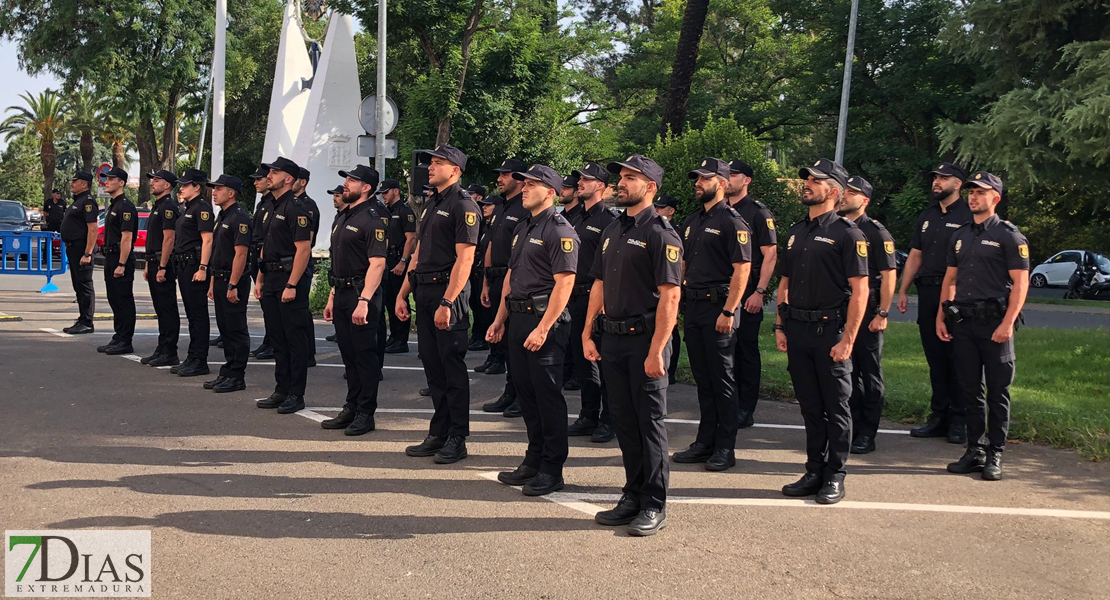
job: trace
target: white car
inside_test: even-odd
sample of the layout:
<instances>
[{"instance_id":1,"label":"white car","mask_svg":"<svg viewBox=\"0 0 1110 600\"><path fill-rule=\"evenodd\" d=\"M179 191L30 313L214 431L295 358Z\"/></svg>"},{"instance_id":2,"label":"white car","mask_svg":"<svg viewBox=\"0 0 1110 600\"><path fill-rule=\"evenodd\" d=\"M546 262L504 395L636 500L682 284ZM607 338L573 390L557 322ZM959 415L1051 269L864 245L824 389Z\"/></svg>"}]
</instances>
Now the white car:
<instances>
[{"instance_id":1,"label":"white car","mask_svg":"<svg viewBox=\"0 0 1110 600\"><path fill-rule=\"evenodd\" d=\"M1092 255L1096 261L1099 255L1083 250L1066 250L1058 253L1034 268L1031 273L1030 282L1033 287L1042 288L1049 286L1067 286L1071 276L1088 255Z\"/></svg>"}]
</instances>

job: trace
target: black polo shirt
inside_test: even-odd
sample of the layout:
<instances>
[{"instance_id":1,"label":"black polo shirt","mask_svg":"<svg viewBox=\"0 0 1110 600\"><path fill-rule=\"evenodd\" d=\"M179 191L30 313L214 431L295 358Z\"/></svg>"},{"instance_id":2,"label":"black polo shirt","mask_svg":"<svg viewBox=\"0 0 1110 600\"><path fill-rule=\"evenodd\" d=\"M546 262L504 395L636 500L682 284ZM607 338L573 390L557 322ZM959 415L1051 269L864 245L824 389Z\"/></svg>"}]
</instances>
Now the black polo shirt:
<instances>
[{"instance_id":1,"label":"black polo shirt","mask_svg":"<svg viewBox=\"0 0 1110 600\"><path fill-rule=\"evenodd\" d=\"M146 251L150 257L162 251L165 230L175 230L180 211L178 202L168 193L156 200L147 222Z\"/></svg>"},{"instance_id":2,"label":"black polo shirt","mask_svg":"<svg viewBox=\"0 0 1110 600\"><path fill-rule=\"evenodd\" d=\"M377 196L370 196L367 201L368 207L369 210L374 217L380 219L386 228L387 234L387 243L391 239L388 237L390 217L391 215L387 206Z\"/></svg>"},{"instance_id":3,"label":"black polo shirt","mask_svg":"<svg viewBox=\"0 0 1110 600\"><path fill-rule=\"evenodd\" d=\"M45 201L44 206L42 211L44 220L48 223L60 223L64 217L67 205L64 199L59 199L56 203L52 198Z\"/></svg>"},{"instance_id":4,"label":"black polo shirt","mask_svg":"<svg viewBox=\"0 0 1110 600\"><path fill-rule=\"evenodd\" d=\"M264 241L267 229L270 225L273 209L273 196L268 192L263 194L254 211L252 231L252 245L257 248L261 248Z\"/></svg>"},{"instance_id":5,"label":"black polo shirt","mask_svg":"<svg viewBox=\"0 0 1110 600\"><path fill-rule=\"evenodd\" d=\"M519 224L531 216L530 212L522 206L522 194L517 194L500 205L495 212L491 221L492 228L490 242L492 267L507 267L510 259L512 248L512 238L516 228Z\"/></svg>"},{"instance_id":6,"label":"black polo shirt","mask_svg":"<svg viewBox=\"0 0 1110 600\"><path fill-rule=\"evenodd\" d=\"M314 240L318 235L320 224L320 215L318 207L315 201L306 194L301 194L298 198L308 214L310 219L312 236Z\"/></svg>"},{"instance_id":7,"label":"black polo shirt","mask_svg":"<svg viewBox=\"0 0 1110 600\"><path fill-rule=\"evenodd\" d=\"M601 236L601 245L591 268L590 277L604 281L604 311L609 318L620 320L647 314L656 311L659 298L658 287L665 284L681 285L682 244L678 234L667 220L657 214L651 205L633 217L624 214L606 227Z\"/></svg>"},{"instance_id":8,"label":"black polo shirt","mask_svg":"<svg viewBox=\"0 0 1110 600\"><path fill-rule=\"evenodd\" d=\"M176 222L174 253L181 253L200 248L202 244L201 232L214 232L215 220L210 204L199 196L184 204L182 214Z\"/></svg>"},{"instance_id":9,"label":"black polo shirt","mask_svg":"<svg viewBox=\"0 0 1110 600\"><path fill-rule=\"evenodd\" d=\"M707 211L704 205L687 217L682 227L685 268L685 286L691 289L702 289L729 285L734 271L733 263L752 262L751 233L746 222L726 201L720 201Z\"/></svg>"},{"instance_id":10,"label":"black polo shirt","mask_svg":"<svg viewBox=\"0 0 1110 600\"><path fill-rule=\"evenodd\" d=\"M415 215L411 208L404 201L398 200L391 206L386 206L390 216L388 231L388 240L391 247L403 248L405 241L405 233L415 233L416 229L416 224Z\"/></svg>"},{"instance_id":11,"label":"black polo shirt","mask_svg":"<svg viewBox=\"0 0 1110 600\"><path fill-rule=\"evenodd\" d=\"M295 256L296 252L295 241L311 241L312 231L312 219L305 207L294 195L291 190L276 200L271 218L272 222L268 227L263 247L263 261L268 262L276 262L283 258Z\"/></svg>"},{"instance_id":12,"label":"black polo shirt","mask_svg":"<svg viewBox=\"0 0 1110 600\"><path fill-rule=\"evenodd\" d=\"M583 203L581 212L577 214L577 223L572 223L581 243L576 280L576 285L592 285L593 279L590 274L604 230L614 221L620 218L621 214L617 209L608 206L602 201L598 201L587 211Z\"/></svg>"},{"instance_id":13,"label":"black polo shirt","mask_svg":"<svg viewBox=\"0 0 1110 600\"><path fill-rule=\"evenodd\" d=\"M387 227L371 210L370 201L365 201L347 209L337 218L331 241L332 245L332 274L338 278L360 277L365 275L369 265L369 258L386 257L387 245Z\"/></svg>"},{"instance_id":14,"label":"black polo shirt","mask_svg":"<svg viewBox=\"0 0 1110 600\"><path fill-rule=\"evenodd\" d=\"M787 245L779 265L780 276L789 278L788 302L790 306L803 310L827 310L840 308L846 304L851 293L849 278L868 275L867 242L863 233L851 220L841 217L834 211L829 211L812 220L808 217L792 226L787 233Z\"/></svg>"},{"instance_id":15,"label":"black polo shirt","mask_svg":"<svg viewBox=\"0 0 1110 600\"><path fill-rule=\"evenodd\" d=\"M568 209L564 209L561 213L562 215L572 227L576 227L578 222L584 217L585 211L584 203L580 201L577 201L574 206Z\"/></svg>"},{"instance_id":16,"label":"black polo shirt","mask_svg":"<svg viewBox=\"0 0 1110 600\"><path fill-rule=\"evenodd\" d=\"M99 207L95 199L87 192L82 192L74 197L73 202L65 213L61 228L61 234L62 240L71 245L75 243L84 245L88 234L87 223L96 223L99 215Z\"/></svg>"},{"instance_id":17,"label":"black polo shirt","mask_svg":"<svg viewBox=\"0 0 1110 600\"><path fill-rule=\"evenodd\" d=\"M938 202L922 211L918 217L911 241L910 247L922 252L922 263L917 273L917 277L944 277L947 264L947 254L952 234L961 226L972 221L972 215L967 203L963 198L959 198L945 211Z\"/></svg>"},{"instance_id":18,"label":"black polo shirt","mask_svg":"<svg viewBox=\"0 0 1110 600\"><path fill-rule=\"evenodd\" d=\"M748 225L752 236L752 253L751 267L753 277L749 279L749 288L754 289L758 277L754 277L762 269L763 255L759 249L766 246L777 246L777 234L774 217L770 210L764 205L748 196L746 196L732 205Z\"/></svg>"},{"instance_id":19,"label":"black polo shirt","mask_svg":"<svg viewBox=\"0 0 1110 600\"><path fill-rule=\"evenodd\" d=\"M132 232L132 246L136 241L138 226L138 213L133 203L122 193L112 199L105 216L104 231L105 237L104 242L105 246L118 246L121 242L123 232ZM128 257L133 260L133 252ZM117 249L113 254L120 253Z\"/></svg>"},{"instance_id":20,"label":"black polo shirt","mask_svg":"<svg viewBox=\"0 0 1110 600\"><path fill-rule=\"evenodd\" d=\"M442 191L433 191L426 202L423 219L417 239L420 247L416 272L423 273L436 273L450 271L457 259L455 244L477 245L481 213L477 204L456 182Z\"/></svg>"},{"instance_id":21,"label":"black polo shirt","mask_svg":"<svg viewBox=\"0 0 1110 600\"><path fill-rule=\"evenodd\" d=\"M579 253L578 236L567 220L552 207L528 219L516 227L512 240L512 252L509 265L511 272L510 286L511 290L510 297L515 300L524 300L534 295L551 293L555 285L554 274L576 272Z\"/></svg>"},{"instance_id":22,"label":"black polo shirt","mask_svg":"<svg viewBox=\"0 0 1110 600\"><path fill-rule=\"evenodd\" d=\"M880 288L882 281L882 272L889 270L896 269L895 250L895 243L893 237L883 224L863 213L855 222L865 236L868 246L868 268L869 288ZM874 300L878 301L877 295Z\"/></svg>"},{"instance_id":23,"label":"black polo shirt","mask_svg":"<svg viewBox=\"0 0 1110 600\"><path fill-rule=\"evenodd\" d=\"M221 271L230 271L233 265L236 246L250 247L252 238L251 225L251 219L237 202L236 202L226 209L222 210L216 221L212 255L210 259L210 269Z\"/></svg>"},{"instance_id":24,"label":"black polo shirt","mask_svg":"<svg viewBox=\"0 0 1110 600\"><path fill-rule=\"evenodd\" d=\"M994 299L1008 298L1013 284L1009 270L1030 270L1028 239L1013 224L1002 220L995 214L980 224L972 223L958 229L952 237L947 256L947 267L957 267L956 291L955 298L956 302L970 302Z\"/></svg>"}]
</instances>

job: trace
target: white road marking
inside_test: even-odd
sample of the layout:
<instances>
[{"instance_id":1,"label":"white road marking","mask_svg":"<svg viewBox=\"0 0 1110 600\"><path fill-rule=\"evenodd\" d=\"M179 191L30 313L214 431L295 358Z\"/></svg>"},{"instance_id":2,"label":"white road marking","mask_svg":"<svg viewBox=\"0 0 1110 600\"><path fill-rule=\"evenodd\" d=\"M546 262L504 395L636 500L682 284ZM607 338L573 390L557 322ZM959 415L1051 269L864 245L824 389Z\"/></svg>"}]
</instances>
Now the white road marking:
<instances>
[{"instance_id":1,"label":"white road marking","mask_svg":"<svg viewBox=\"0 0 1110 600\"><path fill-rule=\"evenodd\" d=\"M59 331L55 329L47 328L40 328L41 331L60 337L64 338L68 338L75 337L68 334Z\"/></svg>"},{"instance_id":2,"label":"white road marking","mask_svg":"<svg viewBox=\"0 0 1110 600\"><path fill-rule=\"evenodd\" d=\"M540 497L546 500L586 514L592 517L597 513L604 509L588 502L584 502L577 498L577 495L563 492L555 492ZM491 472L484 472L476 474L480 477L505 486L497 478L498 472L495 471ZM508 486L520 490L523 486Z\"/></svg>"},{"instance_id":3,"label":"white road marking","mask_svg":"<svg viewBox=\"0 0 1110 600\"><path fill-rule=\"evenodd\" d=\"M327 417L311 410L307 409L303 409L295 413L293 413L317 422L323 422Z\"/></svg>"}]
</instances>

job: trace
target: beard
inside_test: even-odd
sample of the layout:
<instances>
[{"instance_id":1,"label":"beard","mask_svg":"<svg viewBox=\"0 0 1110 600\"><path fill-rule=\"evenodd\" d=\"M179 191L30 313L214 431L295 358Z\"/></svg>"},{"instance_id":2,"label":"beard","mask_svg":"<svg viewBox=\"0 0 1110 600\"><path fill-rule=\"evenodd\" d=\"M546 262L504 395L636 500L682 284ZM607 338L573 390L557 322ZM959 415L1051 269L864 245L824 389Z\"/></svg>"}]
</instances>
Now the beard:
<instances>
[{"instance_id":1,"label":"beard","mask_svg":"<svg viewBox=\"0 0 1110 600\"><path fill-rule=\"evenodd\" d=\"M822 204L825 200L825 199L816 195L816 193L806 188L802 195L802 201L803 205L808 206L813 206ZM809 192L808 196L805 192Z\"/></svg>"},{"instance_id":2,"label":"beard","mask_svg":"<svg viewBox=\"0 0 1110 600\"><path fill-rule=\"evenodd\" d=\"M348 204L352 204L360 199L361 195L361 191L358 192L352 191L345 192L343 198L344 202Z\"/></svg>"},{"instance_id":3,"label":"beard","mask_svg":"<svg viewBox=\"0 0 1110 600\"><path fill-rule=\"evenodd\" d=\"M697 197L698 201L703 204L707 204L715 199L719 186L719 185L711 189L705 188Z\"/></svg>"},{"instance_id":4,"label":"beard","mask_svg":"<svg viewBox=\"0 0 1110 600\"><path fill-rule=\"evenodd\" d=\"M989 207L983 203L979 202L974 205L969 205L970 212L973 214L983 214L989 212Z\"/></svg>"},{"instance_id":5,"label":"beard","mask_svg":"<svg viewBox=\"0 0 1110 600\"><path fill-rule=\"evenodd\" d=\"M626 191L626 193L622 196L619 192L616 201L619 206L630 207L638 204L644 199L644 193L634 194L630 191Z\"/></svg>"},{"instance_id":6,"label":"beard","mask_svg":"<svg viewBox=\"0 0 1110 600\"><path fill-rule=\"evenodd\" d=\"M947 189L943 188L939 191L934 191L930 188L929 198L931 202L936 202L948 198L955 190L954 186Z\"/></svg>"}]
</instances>

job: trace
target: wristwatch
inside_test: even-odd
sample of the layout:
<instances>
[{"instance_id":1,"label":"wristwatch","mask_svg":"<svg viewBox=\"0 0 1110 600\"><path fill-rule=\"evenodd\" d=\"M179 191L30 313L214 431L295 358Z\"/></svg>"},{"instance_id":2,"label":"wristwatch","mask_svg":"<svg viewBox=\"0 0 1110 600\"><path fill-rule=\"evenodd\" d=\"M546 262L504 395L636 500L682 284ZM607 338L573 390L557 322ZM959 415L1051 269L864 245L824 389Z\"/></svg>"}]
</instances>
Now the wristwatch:
<instances>
[{"instance_id":1,"label":"wristwatch","mask_svg":"<svg viewBox=\"0 0 1110 600\"><path fill-rule=\"evenodd\" d=\"M775 331L783 331L784 333L785 329L782 324L775 323L777 324L772 325L772 330Z\"/></svg>"},{"instance_id":2,"label":"wristwatch","mask_svg":"<svg viewBox=\"0 0 1110 600\"><path fill-rule=\"evenodd\" d=\"M727 309L721 309L721 314L729 318L734 318L735 314L734 312L726 310Z\"/></svg>"},{"instance_id":3,"label":"wristwatch","mask_svg":"<svg viewBox=\"0 0 1110 600\"><path fill-rule=\"evenodd\" d=\"M440 306L447 307L451 307L453 304L453 302L444 297L440 301Z\"/></svg>"},{"instance_id":4,"label":"wristwatch","mask_svg":"<svg viewBox=\"0 0 1110 600\"><path fill-rule=\"evenodd\" d=\"M889 314L889 311L885 310L879 310L877 313L878 316L884 318L888 318Z\"/></svg>"},{"instance_id":5,"label":"wristwatch","mask_svg":"<svg viewBox=\"0 0 1110 600\"><path fill-rule=\"evenodd\" d=\"M404 263L408 263L410 261L410 257L404 257L400 259L400 262Z\"/></svg>"},{"instance_id":6,"label":"wristwatch","mask_svg":"<svg viewBox=\"0 0 1110 600\"><path fill-rule=\"evenodd\" d=\"M229 283L227 286L228 291L237 289L237 285L235 284Z\"/></svg>"},{"instance_id":7,"label":"wristwatch","mask_svg":"<svg viewBox=\"0 0 1110 600\"><path fill-rule=\"evenodd\" d=\"M759 294L764 295L766 294L766 289L761 287L757 287L754 291Z\"/></svg>"},{"instance_id":8,"label":"wristwatch","mask_svg":"<svg viewBox=\"0 0 1110 600\"><path fill-rule=\"evenodd\" d=\"M84 255L83 253L83 257L87 258L91 258L92 256L93 255L89 253L85 253Z\"/></svg>"},{"instance_id":9,"label":"wristwatch","mask_svg":"<svg viewBox=\"0 0 1110 600\"><path fill-rule=\"evenodd\" d=\"M208 265L202 264L200 264L198 268L201 270L206 271L207 271Z\"/></svg>"},{"instance_id":10,"label":"wristwatch","mask_svg":"<svg viewBox=\"0 0 1110 600\"><path fill-rule=\"evenodd\" d=\"M296 289L297 286L295 284L291 284L287 283L285 286L285 289Z\"/></svg>"},{"instance_id":11,"label":"wristwatch","mask_svg":"<svg viewBox=\"0 0 1110 600\"><path fill-rule=\"evenodd\" d=\"M358 302L365 302L369 304L372 301L368 298L367 298L359 296L357 299Z\"/></svg>"}]
</instances>

